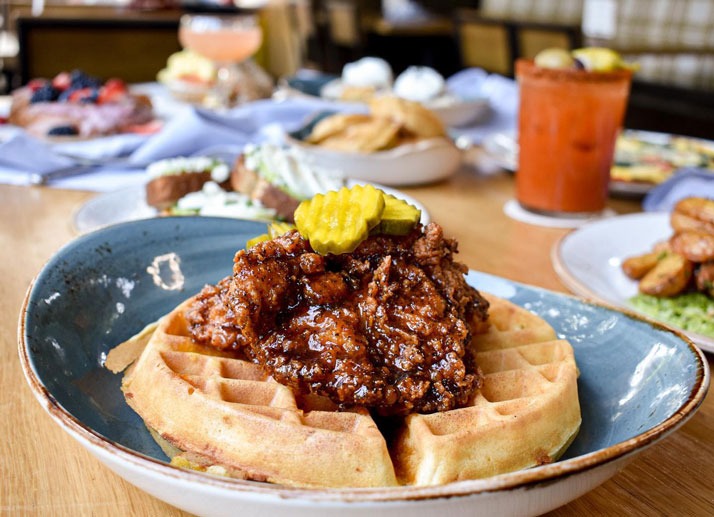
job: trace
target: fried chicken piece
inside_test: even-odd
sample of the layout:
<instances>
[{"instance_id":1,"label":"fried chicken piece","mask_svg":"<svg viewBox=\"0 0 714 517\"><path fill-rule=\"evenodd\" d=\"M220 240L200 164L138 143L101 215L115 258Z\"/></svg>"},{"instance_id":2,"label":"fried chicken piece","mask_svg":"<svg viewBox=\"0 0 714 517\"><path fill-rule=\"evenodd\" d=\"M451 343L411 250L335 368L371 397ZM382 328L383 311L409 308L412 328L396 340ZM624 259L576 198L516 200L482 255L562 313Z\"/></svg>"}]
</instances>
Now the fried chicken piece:
<instances>
[{"instance_id":1,"label":"fried chicken piece","mask_svg":"<svg viewBox=\"0 0 714 517\"><path fill-rule=\"evenodd\" d=\"M189 315L194 339L208 345L235 349L260 364L278 381L301 393L327 396L340 406L368 406L385 415L449 410L464 405L480 384L480 377L468 346L473 332L480 329L488 319L488 303L465 280L466 267L452 260L457 247L453 240L445 239L439 225L431 224L403 237L377 236L367 239L353 253L322 256L313 252L306 241L295 231L236 254L233 278L217 290L213 308L208 300L203 300L204 308ZM219 315L225 322L207 324L206 314ZM235 342L226 346L226 328L235 331Z\"/></svg>"}]
</instances>

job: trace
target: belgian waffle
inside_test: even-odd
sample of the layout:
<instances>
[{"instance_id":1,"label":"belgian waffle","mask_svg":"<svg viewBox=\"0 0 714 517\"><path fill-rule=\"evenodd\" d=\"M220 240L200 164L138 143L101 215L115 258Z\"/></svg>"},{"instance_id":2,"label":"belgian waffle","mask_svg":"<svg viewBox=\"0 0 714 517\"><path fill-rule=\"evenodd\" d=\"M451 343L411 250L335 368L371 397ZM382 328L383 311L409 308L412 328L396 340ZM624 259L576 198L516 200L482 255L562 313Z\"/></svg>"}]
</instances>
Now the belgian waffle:
<instances>
[{"instance_id":1,"label":"belgian waffle","mask_svg":"<svg viewBox=\"0 0 714 517\"><path fill-rule=\"evenodd\" d=\"M189 336L183 304L161 320L141 356L124 377L123 388L127 402L143 419L146 424L176 448L190 452L241 473L241 477L302 486L387 486L397 484L385 441L368 412L362 409L339 413L329 400L313 397L298 402L290 389L268 378L258 365L222 354L215 350L194 344Z\"/></svg>"},{"instance_id":2,"label":"belgian waffle","mask_svg":"<svg viewBox=\"0 0 714 517\"><path fill-rule=\"evenodd\" d=\"M472 342L475 349L476 362L483 374L483 384L467 407L441 413L409 415L393 448L399 480L403 484L428 485L486 477L551 462L562 454L577 434L581 420L577 389L577 371L572 348L567 341L557 339L555 332L544 320L511 303L482 292L490 304L489 311L490 329L484 334L476 335Z\"/></svg>"},{"instance_id":3,"label":"belgian waffle","mask_svg":"<svg viewBox=\"0 0 714 517\"><path fill-rule=\"evenodd\" d=\"M474 338L477 362L484 375L484 384L467 407L441 413L409 415L389 445L370 415L364 408L340 413L329 400L319 397L296 397L291 390L268 377L258 365L197 345L190 340L182 305L160 320L142 353L123 378L123 390L128 403L160 437L169 443L174 464L244 478L298 486L353 487L438 484L464 479L480 478L553 461L567 448L581 424L577 392L577 371L571 346L566 341L557 339L554 330L543 320L510 302L484 294L491 304L489 331ZM146 340L146 332L137 339Z\"/></svg>"}]
</instances>

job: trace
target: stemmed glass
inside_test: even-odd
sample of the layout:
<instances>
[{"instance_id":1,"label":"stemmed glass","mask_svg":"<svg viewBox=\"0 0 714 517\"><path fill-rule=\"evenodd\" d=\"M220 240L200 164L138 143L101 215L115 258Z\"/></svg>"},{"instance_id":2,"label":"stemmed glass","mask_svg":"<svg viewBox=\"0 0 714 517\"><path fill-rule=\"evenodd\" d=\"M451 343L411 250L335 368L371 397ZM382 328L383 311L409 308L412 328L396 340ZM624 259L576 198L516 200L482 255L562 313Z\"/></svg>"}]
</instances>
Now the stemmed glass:
<instances>
[{"instance_id":1,"label":"stemmed glass","mask_svg":"<svg viewBox=\"0 0 714 517\"><path fill-rule=\"evenodd\" d=\"M255 14L192 14L181 16L179 28L179 40L183 47L191 50L213 61L216 67L216 80L212 92L213 97L212 102L218 109L226 109L247 100L241 92L240 84L243 79L240 64L255 54L262 44L262 32Z\"/></svg>"}]
</instances>

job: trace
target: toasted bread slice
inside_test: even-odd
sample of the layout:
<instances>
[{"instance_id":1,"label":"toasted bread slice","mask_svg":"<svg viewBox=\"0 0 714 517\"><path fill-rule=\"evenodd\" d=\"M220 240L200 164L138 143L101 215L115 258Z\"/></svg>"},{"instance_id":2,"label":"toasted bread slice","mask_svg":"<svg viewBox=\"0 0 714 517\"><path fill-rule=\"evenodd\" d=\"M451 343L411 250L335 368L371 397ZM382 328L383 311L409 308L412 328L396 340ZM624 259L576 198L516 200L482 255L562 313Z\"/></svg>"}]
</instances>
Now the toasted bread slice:
<instances>
[{"instance_id":1,"label":"toasted bread slice","mask_svg":"<svg viewBox=\"0 0 714 517\"><path fill-rule=\"evenodd\" d=\"M204 184L211 180L211 174L208 170L204 172L190 172L178 174L170 174L157 177L149 181L146 185L145 193L147 204L156 208L161 211L169 208L188 193L200 191Z\"/></svg>"},{"instance_id":2,"label":"toasted bread slice","mask_svg":"<svg viewBox=\"0 0 714 517\"><path fill-rule=\"evenodd\" d=\"M301 201L265 179L259 176L257 172L246 167L245 158L242 154L236 161L231 172L230 182L233 190L248 195L250 198L258 201L264 206L275 210L278 217L290 222L294 222L294 212Z\"/></svg>"}]
</instances>

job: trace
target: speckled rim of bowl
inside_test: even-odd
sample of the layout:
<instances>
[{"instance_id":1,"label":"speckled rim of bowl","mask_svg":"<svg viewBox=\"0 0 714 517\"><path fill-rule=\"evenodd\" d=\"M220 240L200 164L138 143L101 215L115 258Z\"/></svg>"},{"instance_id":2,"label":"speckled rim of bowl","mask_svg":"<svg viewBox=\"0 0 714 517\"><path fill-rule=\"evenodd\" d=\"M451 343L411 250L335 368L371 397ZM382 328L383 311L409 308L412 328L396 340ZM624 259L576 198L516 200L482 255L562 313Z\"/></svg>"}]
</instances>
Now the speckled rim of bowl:
<instances>
[{"instance_id":1,"label":"speckled rim of bowl","mask_svg":"<svg viewBox=\"0 0 714 517\"><path fill-rule=\"evenodd\" d=\"M78 441L136 467L150 470L154 474L181 481L203 484L214 489L233 491L237 494L247 494L266 497L274 497L284 501L295 500L319 503L378 503L401 502L472 496L481 494L533 487L558 481L633 454L659 441L679 428L691 418L704 400L710 384L710 371L703 352L682 332L628 310L589 300L578 299L584 303L623 313L629 317L643 322L658 330L674 334L686 343L697 364L695 382L687 400L663 422L628 440L576 457L546 465L481 479L460 481L441 485L421 487L410 486L375 488L310 489L289 487L253 481L219 477L171 466L167 463L144 455L104 437L80 421L61 406L36 376L28 355L25 339L25 325L28 303L36 278L29 285L21 310L18 331L18 348L22 369L33 393L44 408L57 423ZM564 293L566 297L577 298Z\"/></svg>"}]
</instances>

